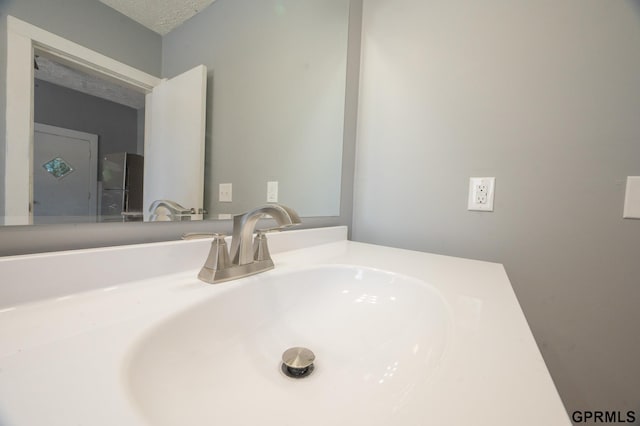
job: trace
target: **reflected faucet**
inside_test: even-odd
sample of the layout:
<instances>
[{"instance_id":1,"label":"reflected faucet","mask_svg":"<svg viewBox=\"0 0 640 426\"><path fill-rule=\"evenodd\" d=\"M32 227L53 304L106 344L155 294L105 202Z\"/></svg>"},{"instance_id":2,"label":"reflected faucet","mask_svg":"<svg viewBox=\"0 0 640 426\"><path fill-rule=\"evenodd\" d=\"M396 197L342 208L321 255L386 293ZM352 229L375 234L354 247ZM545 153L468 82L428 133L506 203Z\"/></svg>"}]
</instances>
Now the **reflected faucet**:
<instances>
[{"instance_id":1,"label":"reflected faucet","mask_svg":"<svg viewBox=\"0 0 640 426\"><path fill-rule=\"evenodd\" d=\"M244 277L272 269L274 265L268 250L266 233L281 230L301 223L300 217L294 210L283 205L274 203L261 206L242 214L234 216L233 223L233 232L230 253L228 253L224 235L215 234L207 261L197 277L201 280L208 283L217 283ZM253 236L258 220L266 216L271 216L277 223L276 227L258 230L255 239Z\"/></svg>"},{"instance_id":2,"label":"reflected faucet","mask_svg":"<svg viewBox=\"0 0 640 426\"><path fill-rule=\"evenodd\" d=\"M155 200L149 208L150 216L150 221L182 221L191 220L191 215L195 214L195 209L188 209L173 201L169 200Z\"/></svg>"}]
</instances>

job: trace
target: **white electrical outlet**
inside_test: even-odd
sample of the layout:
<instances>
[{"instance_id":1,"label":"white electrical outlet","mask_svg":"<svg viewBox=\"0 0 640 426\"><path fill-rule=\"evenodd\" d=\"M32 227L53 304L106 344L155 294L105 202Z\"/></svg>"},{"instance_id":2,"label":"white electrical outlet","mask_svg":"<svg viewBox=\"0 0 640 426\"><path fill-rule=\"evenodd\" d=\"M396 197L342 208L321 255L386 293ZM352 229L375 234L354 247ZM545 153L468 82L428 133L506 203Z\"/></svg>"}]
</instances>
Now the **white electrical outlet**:
<instances>
[{"instance_id":1,"label":"white electrical outlet","mask_svg":"<svg viewBox=\"0 0 640 426\"><path fill-rule=\"evenodd\" d=\"M495 181L495 177L470 177L468 204L468 210L479 211L493 211Z\"/></svg>"},{"instance_id":2,"label":"white electrical outlet","mask_svg":"<svg viewBox=\"0 0 640 426\"><path fill-rule=\"evenodd\" d=\"M232 202L232 184L230 183L223 183L219 184L219 202Z\"/></svg>"},{"instance_id":3,"label":"white electrical outlet","mask_svg":"<svg viewBox=\"0 0 640 426\"><path fill-rule=\"evenodd\" d=\"M278 181L268 181L267 184L267 202L278 202Z\"/></svg>"}]
</instances>

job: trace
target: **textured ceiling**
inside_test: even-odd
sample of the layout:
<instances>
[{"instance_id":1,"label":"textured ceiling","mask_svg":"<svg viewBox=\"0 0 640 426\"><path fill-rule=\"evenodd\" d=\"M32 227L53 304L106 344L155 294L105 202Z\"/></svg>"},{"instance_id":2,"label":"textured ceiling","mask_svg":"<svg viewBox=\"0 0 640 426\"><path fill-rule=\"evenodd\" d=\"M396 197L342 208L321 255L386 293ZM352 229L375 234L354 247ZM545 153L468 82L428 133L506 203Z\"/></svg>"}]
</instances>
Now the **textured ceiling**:
<instances>
[{"instance_id":1,"label":"textured ceiling","mask_svg":"<svg viewBox=\"0 0 640 426\"><path fill-rule=\"evenodd\" d=\"M104 4L109 6L159 34L164 35L190 18L211 4L215 0L100 0Z\"/></svg>"}]
</instances>

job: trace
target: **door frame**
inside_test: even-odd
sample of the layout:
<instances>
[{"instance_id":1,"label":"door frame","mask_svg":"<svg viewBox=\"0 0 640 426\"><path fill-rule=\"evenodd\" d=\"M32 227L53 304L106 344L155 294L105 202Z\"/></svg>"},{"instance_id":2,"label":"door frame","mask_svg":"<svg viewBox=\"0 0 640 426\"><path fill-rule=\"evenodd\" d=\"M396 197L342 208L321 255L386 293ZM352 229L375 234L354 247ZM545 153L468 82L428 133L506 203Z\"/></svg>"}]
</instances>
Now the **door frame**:
<instances>
[{"instance_id":1,"label":"door frame","mask_svg":"<svg viewBox=\"0 0 640 426\"><path fill-rule=\"evenodd\" d=\"M77 139L85 141L89 144L90 153L89 172L89 187L91 187L89 209L89 215L97 219L98 191L97 179L98 165L98 135L66 128L34 122L34 140L35 138L35 133L51 134L72 139ZM33 217L33 208L31 214Z\"/></svg>"},{"instance_id":2,"label":"door frame","mask_svg":"<svg viewBox=\"0 0 640 426\"><path fill-rule=\"evenodd\" d=\"M33 58L36 51L57 61L100 77L123 84L148 94L161 83L161 79L137 69L9 15L7 19L7 74L6 97L5 182L5 202L4 225L25 225L33 223L32 207L33 197L33 128L34 81Z\"/></svg>"}]
</instances>

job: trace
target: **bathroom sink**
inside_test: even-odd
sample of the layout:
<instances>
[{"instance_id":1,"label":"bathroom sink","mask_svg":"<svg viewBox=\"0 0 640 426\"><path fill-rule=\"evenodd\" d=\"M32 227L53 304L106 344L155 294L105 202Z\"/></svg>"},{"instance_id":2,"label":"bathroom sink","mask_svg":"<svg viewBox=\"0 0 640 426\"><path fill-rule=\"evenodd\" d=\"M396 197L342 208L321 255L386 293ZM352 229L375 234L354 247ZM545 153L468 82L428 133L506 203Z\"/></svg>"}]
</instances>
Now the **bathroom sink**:
<instances>
[{"instance_id":1,"label":"bathroom sink","mask_svg":"<svg viewBox=\"0 0 640 426\"><path fill-rule=\"evenodd\" d=\"M275 270L260 276L210 287L212 297L165 320L140 338L129 354L124 373L131 399L144 418L152 425L259 425L268 417L271 424L348 425L423 424L424 416L417 415L426 395L433 391L431 379L445 359L452 321L447 304L435 288L417 279L376 269L344 265L325 265L296 270ZM281 355L290 347L306 347L316 356L313 372L305 378L290 378L281 370Z\"/></svg>"},{"instance_id":2,"label":"bathroom sink","mask_svg":"<svg viewBox=\"0 0 640 426\"><path fill-rule=\"evenodd\" d=\"M291 230L269 236L275 270L210 286L196 278L212 242L208 240L178 241L13 257L0 262L0 425L184 426L320 425L415 426L431 425L526 426L571 426L571 422L554 385L502 265L348 241L346 227ZM303 378L288 377L280 366L284 352L291 368L304 369L313 356L299 346L314 352L313 371Z\"/></svg>"}]
</instances>

